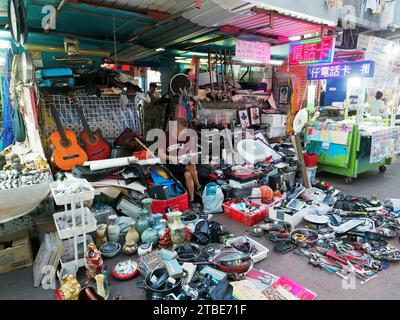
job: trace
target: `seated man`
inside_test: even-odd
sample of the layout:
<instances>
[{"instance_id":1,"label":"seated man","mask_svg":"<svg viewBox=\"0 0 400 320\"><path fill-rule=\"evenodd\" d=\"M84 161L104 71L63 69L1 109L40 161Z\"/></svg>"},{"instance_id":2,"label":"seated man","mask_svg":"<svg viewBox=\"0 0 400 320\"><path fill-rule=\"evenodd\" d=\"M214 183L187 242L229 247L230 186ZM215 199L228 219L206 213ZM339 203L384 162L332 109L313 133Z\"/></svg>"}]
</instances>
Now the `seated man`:
<instances>
[{"instance_id":1,"label":"seated man","mask_svg":"<svg viewBox=\"0 0 400 320\"><path fill-rule=\"evenodd\" d=\"M374 101L370 103L368 103L366 110L369 114L370 115L376 117L380 116L384 119L388 117L388 113L387 112L385 103L382 98L383 98L383 94L381 91L377 91L375 97Z\"/></svg>"},{"instance_id":2,"label":"seated man","mask_svg":"<svg viewBox=\"0 0 400 320\"><path fill-rule=\"evenodd\" d=\"M198 177L196 165L191 163L185 164L181 164L178 156L182 154L183 150L187 148L188 138L184 141L180 140L184 133L187 127L187 122L183 119L176 119L177 126L174 126L171 132L166 131L166 143L165 147L160 147L158 151L158 155L161 160L166 163L166 166L170 172L180 180L185 182L186 187L189 195L189 199L191 207L199 207L194 201L195 199L195 188L200 192L201 186ZM170 134L172 138L170 142Z\"/></svg>"}]
</instances>

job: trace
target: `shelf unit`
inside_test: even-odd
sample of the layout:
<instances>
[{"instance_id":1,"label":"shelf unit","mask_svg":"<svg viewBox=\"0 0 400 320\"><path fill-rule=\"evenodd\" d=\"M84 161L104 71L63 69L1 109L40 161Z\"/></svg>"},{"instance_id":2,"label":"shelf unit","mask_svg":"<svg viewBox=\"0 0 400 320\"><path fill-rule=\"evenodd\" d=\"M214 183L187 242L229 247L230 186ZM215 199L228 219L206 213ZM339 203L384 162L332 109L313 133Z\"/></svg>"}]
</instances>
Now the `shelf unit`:
<instances>
[{"instance_id":1,"label":"shelf unit","mask_svg":"<svg viewBox=\"0 0 400 320\"><path fill-rule=\"evenodd\" d=\"M87 201L93 200L95 192L94 189L86 179L79 179L70 177L64 181L56 181L50 185L51 190L55 203L59 206L64 206L64 211L55 213L53 216L59 236L62 240L69 242L73 241L74 256L74 260L66 263L62 263L62 268L75 268L75 270L85 265L84 255L79 259L78 245L79 239L83 244L83 253L87 252L87 239L91 240L90 236L87 236L87 233L94 232L97 226L96 220L92 212L88 208L84 207L84 202ZM72 219L72 226L66 228L61 225L61 220L64 216L68 220ZM56 191L60 189L67 190L64 194L61 195ZM72 192L75 189L80 188L81 192ZM72 191L68 194L68 190ZM79 222L79 217L81 221Z\"/></svg>"}]
</instances>

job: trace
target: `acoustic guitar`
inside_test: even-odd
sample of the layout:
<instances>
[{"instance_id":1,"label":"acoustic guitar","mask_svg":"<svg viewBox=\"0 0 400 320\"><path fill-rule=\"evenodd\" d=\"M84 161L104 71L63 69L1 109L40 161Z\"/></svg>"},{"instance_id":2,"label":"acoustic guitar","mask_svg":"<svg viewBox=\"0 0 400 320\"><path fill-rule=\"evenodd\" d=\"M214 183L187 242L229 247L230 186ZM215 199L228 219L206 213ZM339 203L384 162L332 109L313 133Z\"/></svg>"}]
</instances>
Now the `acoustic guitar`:
<instances>
[{"instance_id":1,"label":"acoustic guitar","mask_svg":"<svg viewBox=\"0 0 400 320\"><path fill-rule=\"evenodd\" d=\"M52 161L55 166L61 170L66 171L71 171L74 166L82 165L86 161L89 159L85 151L79 146L78 141L74 132L70 130L65 130L62 125L58 112L54 106L54 103L51 95L46 93L44 96L47 104L49 104L52 116L56 124L58 130L54 132L50 135L49 139L54 147L54 150L52 156Z\"/></svg>"},{"instance_id":2,"label":"acoustic guitar","mask_svg":"<svg viewBox=\"0 0 400 320\"><path fill-rule=\"evenodd\" d=\"M83 111L79 104L79 101L77 97L73 95L70 95L70 104L76 104L77 110L84 129L79 135L79 139L82 144L84 149L88 156L89 161L97 160L101 160L110 158L111 152L111 147L109 143L103 138L100 128L93 132L90 128Z\"/></svg>"}]
</instances>

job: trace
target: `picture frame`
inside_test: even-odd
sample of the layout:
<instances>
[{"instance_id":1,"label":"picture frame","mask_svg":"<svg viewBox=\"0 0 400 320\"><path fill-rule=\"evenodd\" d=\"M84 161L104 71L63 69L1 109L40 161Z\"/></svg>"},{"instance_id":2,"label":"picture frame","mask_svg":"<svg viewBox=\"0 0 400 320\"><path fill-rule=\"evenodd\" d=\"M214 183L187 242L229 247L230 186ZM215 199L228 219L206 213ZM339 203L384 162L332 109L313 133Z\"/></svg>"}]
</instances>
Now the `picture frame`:
<instances>
[{"instance_id":1,"label":"picture frame","mask_svg":"<svg viewBox=\"0 0 400 320\"><path fill-rule=\"evenodd\" d=\"M247 108L243 108L243 109L238 110L238 117L240 124L243 128L247 128L251 126L250 118L249 115L249 111Z\"/></svg>"},{"instance_id":2,"label":"picture frame","mask_svg":"<svg viewBox=\"0 0 400 320\"><path fill-rule=\"evenodd\" d=\"M250 107L249 110L250 117L250 121L252 126L256 126L261 124L261 121L260 108L256 107Z\"/></svg>"},{"instance_id":3,"label":"picture frame","mask_svg":"<svg viewBox=\"0 0 400 320\"><path fill-rule=\"evenodd\" d=\"M282 104L287 105L289 102L289 86L280 86L279 89L279 104Z\"/></svg>"}]
</instances>

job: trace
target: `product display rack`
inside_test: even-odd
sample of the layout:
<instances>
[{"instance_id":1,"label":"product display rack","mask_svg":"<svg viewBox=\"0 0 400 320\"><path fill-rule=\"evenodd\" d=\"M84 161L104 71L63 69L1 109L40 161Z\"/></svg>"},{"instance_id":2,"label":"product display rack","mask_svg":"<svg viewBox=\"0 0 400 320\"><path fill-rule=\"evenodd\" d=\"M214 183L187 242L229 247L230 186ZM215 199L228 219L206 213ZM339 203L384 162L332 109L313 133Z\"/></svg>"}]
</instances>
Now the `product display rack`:
<instances>
[{"instance_id":1,"label":"product display rack","mask_svg":"<svg viewBox=\"0 0 400 320\"><path fill-rule=\"evenodd\" d=\"M83 179L70 178L67 181L55 182L50 185L55 203L60 206L64 206L64 211L55 213L53 216L59 237L63 240L69 241L73 240L74 258L73 262L62 263L63 268L75 268L75 270L85 265L84 255L79 259L78 246L78 238L81 237L83 241L83 253L87 252L87 234L96 230L96 221L91 211L83 205L85 201L89 201L94 199L94 190L87 180ZM71 193L67 193L59 196L55 191L63 184L67 189L69 184L79 185L81 188L81 192ZM72 220L72 226L67 228L60 225L60 218L69 216ZM77 224L78 216L81 220L81 224Z\"/></svg>"}]
</instances>

